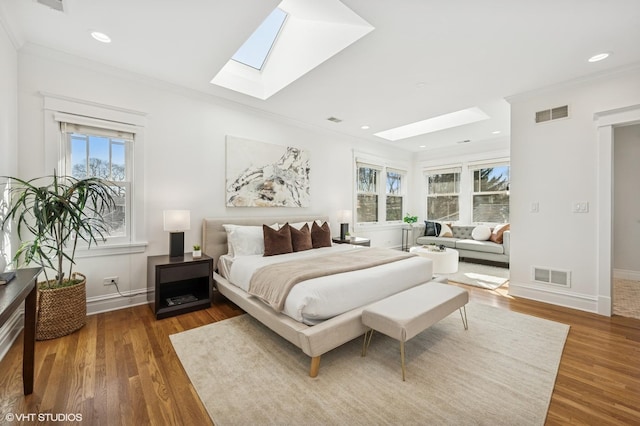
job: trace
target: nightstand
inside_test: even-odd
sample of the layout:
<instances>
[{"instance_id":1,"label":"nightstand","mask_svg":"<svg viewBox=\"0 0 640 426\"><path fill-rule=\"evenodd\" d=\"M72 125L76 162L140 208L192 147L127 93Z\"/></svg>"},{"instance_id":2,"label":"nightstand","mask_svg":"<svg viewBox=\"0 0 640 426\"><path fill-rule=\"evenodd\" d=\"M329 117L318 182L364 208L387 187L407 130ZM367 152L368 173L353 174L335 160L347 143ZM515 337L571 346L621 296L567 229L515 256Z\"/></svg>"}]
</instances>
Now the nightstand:
<instances>
[{"instance_id":1,"label":"nightstand","mask_svg":"<svg viewBox=\"0 0 640 426\"><path fill-rule=\"evenodd\" d=\"M194 259L190 252L181 257L172 258L167 255L151 256L147 257L147 284L149 292L147 297L150 307L156 318L160 319L209 307L211 307L213 278L213 259L205 255Z\"/></svg>"},{"instance_id":2,"label":"nightstand","mask_svg":"<svg viewBox=\"0 0 640 426\"><path fill-rule=\"evenodd\" d=\"M370 239L361 237L354 237L354 239L349 238L341 239L338 237L332 237L332 242L339 244L349 244L369 247L370 245Z\"/></svg>"}]
</instances>

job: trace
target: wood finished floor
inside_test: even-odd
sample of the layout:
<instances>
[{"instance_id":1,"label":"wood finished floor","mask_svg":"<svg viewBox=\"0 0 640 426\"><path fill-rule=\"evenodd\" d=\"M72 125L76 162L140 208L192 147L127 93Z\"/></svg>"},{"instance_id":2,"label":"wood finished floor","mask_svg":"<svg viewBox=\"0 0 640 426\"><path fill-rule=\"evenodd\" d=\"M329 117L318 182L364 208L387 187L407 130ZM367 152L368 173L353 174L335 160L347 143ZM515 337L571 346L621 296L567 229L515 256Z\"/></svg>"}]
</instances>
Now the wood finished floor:
<instances>
[{"instance_id":1,"label":"wood finished floor","mask_svg":"<svg viewBox=\"0 0 640 426\"><path fill-rule=\"evenodd\" d=\"M170 343L168 335L238 315L243 312L219 296L211 308L158 321L154 319L148 307L142 306L91 316L83 329L69 336L36 344L36 378L34 394L27 397L22 396L21 365L22 336L18 338L0 364L0 417L10 413L81 413L85 425L207 425L212 423L184 371ZM640 424L640 320L621 317L610 318L522 299L516 300L506 295L506 289L486 290L463 286L470 291L472 301L565 323L571 327L563 354L546 421L549 425L583 424L602 425ZM494 396L488 404L500 404L500 396Z\"/></svg>"}]
</instances>

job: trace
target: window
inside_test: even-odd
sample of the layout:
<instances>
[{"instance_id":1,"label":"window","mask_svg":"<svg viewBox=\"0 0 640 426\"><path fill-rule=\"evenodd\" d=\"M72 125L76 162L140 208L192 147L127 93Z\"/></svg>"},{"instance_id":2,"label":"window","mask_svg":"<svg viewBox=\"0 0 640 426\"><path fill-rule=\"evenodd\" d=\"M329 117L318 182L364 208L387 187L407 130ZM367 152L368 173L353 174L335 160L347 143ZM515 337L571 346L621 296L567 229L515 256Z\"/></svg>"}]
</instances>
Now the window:
<instances>
[{"instance_id":1,"label":"window","mask_svg":"<svg viewBox=\"0 0 640 426\"><path fill-rule=\"evenodd\" d=\"M402 172L396 171L390 171L388 170L386 174L386 221L401 221L403 217L403 188L402 184L403 180L403 176Z\"/></svg>"},{"instance_id":2,"label":"window","mask_svg":"<svg viewBox=\"0 0 640 426\"><path fill-rule=\"evenodd\" d=\"M461 169L447 169L430 171L426 173L427 185L427 220L450 221L458 221L460 218L460 207L459 198Z\"/></svg>"},{"instance_id":3,"label":"window","mask_svg":"<svg viewBox=\"0 0 640 426\"><path fill-rule=\"evenodd\" d=\"M369 166L359 165L357 171L357 222L378 222L378 183L380 170Z\"/></svg>"},{"instance_id":4,"label":"window","mask_svg":"<svg viewBox=\"0 0 640 426\"><path fill-rule=\"evenodd\" d=\"M494 166L478 168L473 170L472 217L473 222L505 223L509 221L509 199L510 169L509 165L504 164L494 165Z\"/></svg>"},{"instance_id":5,"label":"window","mask_svg":"<svg viewBox=\"0 0 640 426\"><path fill-rule=\"evenodd\" d=\"M132 158L134 135L131 133L62 122L60 125L64 140L63 147L65 151L65 168L66 175L79 179L90 177L96 177L106 180L114 191L116 204L115 208L103 215L110 225L108 240L124 239L129 240L131 226Z\"/></svg>"},{"instance_id":6,"label":"window","mask_svg":"<svg viewBox=\"0 0 640 426\"><path fill-rule=\"evenodd\" d=\"M233 56L232 59L245 65L249 66L258 70L262 69L284 23L287 16L286 12L276 7Z\"/></svg>"},{"instance_id":7,"label":"window","mask_svg":"<svg viewBox=\"0 0 640 426\"><path fill-rule=\"evenodd\" d=\"M357 163L357 192L356 223L402 222L405 204L404 200L406 192L405 183L406 171L379 164Z\"/></svg>"}]
</instances>

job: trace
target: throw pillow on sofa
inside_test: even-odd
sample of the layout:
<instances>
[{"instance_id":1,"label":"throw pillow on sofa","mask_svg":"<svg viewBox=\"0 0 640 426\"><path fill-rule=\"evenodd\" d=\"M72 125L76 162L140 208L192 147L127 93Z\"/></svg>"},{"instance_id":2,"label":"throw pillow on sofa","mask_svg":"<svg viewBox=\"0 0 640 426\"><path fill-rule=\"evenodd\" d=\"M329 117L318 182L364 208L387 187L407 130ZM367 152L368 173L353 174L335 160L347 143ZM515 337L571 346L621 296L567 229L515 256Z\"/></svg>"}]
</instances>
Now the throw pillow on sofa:
<instances>
[{"instance_id":1,"label":"throw pillow on sofa","mask_svg":"<svg viewBox=\"0 0 640 426\"><path fill-rule=\"evenodd\" d=\"M491 230L488 226L484 225L478 225L473 229L472 234L472 238L477 241L486 241L490 239L491 234Z\"/></svg>"},{"instance_id":2,"label":"throw pillow on sofa","mask_svg":"<svg viewBox=\"0 0 640 426\"><path fill-rule=\"evenodd\" d=\"M441 228L441 224L437 222L429 221L425 221L425 236L433 236L435 237L440 236Z\"/></svg>"},{"instance_id":3,"label":"throw pillow on sofa","mask_svg":"<svg viewBox=\"0 0 640 426\"><path fill-rule=\"evenodd\" d=\"M493 230L490 237L490 240L496 243L501 244L503 243L503 235L505 231L510 230L510 224L508 223L504 223L506 224L497 225Z\"/></svg>"},{"instance_id":4,"label":"throw pillow on sofa","mask_svg":"<svg viewBox=\"0 0 640 426\"><path fill-rule=\"evenodd\" d=\"M443 224L445 223L441 224L441 230L439 235L437 236L442 237L453 237L453 233L452 230L448 224Z\"/></svg>"}]
</instances>

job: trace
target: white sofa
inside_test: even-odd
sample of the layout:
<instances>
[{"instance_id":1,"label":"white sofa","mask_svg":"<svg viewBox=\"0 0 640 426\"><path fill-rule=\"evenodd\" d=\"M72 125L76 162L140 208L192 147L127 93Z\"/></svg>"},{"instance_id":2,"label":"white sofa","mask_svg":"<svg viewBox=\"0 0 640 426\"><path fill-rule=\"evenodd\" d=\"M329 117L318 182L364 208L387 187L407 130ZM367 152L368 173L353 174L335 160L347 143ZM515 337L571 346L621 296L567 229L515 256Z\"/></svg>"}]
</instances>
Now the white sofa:
<instances>
[{"instance_id":1,"label":"white sofa","mask_svg":"<svg viewBox=\"0 0 640 426\"><path fill-rule=\"evenodd\" d=\"M455 225L451 226L453 237L447 237L425 236L425 223L417 223L412 225L412 237L411 241L416 245L421 245L436 244L441 245L458 250L460 258L478 259L505 263L509 263L510 255L510 231L508 230L503 233L503 242L500 244L490 241L478 241L473 239L471 235L475 226L465 226Z\"/></svg>"}]
</instances>

